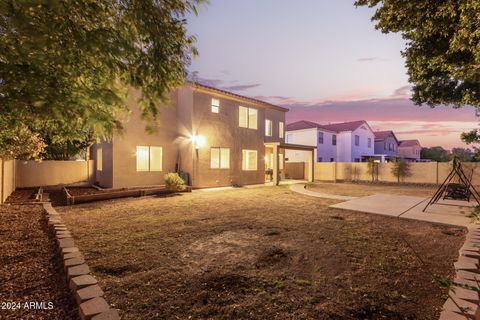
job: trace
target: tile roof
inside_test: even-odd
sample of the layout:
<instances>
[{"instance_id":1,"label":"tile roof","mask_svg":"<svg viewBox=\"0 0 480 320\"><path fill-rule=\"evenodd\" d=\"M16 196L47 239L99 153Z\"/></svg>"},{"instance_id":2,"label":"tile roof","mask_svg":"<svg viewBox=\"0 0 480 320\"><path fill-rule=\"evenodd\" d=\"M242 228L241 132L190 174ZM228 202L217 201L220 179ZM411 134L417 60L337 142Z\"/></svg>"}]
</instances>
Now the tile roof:
<instances>
[{"instance_id":1,"label":"tile roof","mask_svg":"<svg viewBox=\"0 0 480 320\"><path fill-rule=\"evenodd\" d=\"M323 125L313 122L305 120L301 120L293 123L287 124L286 131L291 131L307 129L313 128L317 128L333 132L353 131L362 125L368 123L363 120L350 122L338 123Z\"/></svg>"},{"instance_id":2,"label":"tile roof","mask_svg":"<svg viewBox=\"0 0 480 320\"><path fill-rule=\"evenodd\" d=\"M402 147L407 147L418 146L416 145L421 146L419 141L417 140L403 140L399 142L399 146Z\"/></svg>"},{"instance_id":3,"label":"tile roof","mask_svg":"<svg viewBox=\"0 0 480 320\"><path fill-rule=\"evenodd\" d=\"M316 128L320 127L320 125L310 121L303 120L299 121L292 123L286 125L286 131L290 131L301 130L305 129Z\"/></svg>"},{"instance_id":4,"label":"tile roof","mask_svg":"<svg viewBox=\"0 0 480 320\"><path fill-rule=\"evenodd\" d=\"M386 139L387 138L391 135L398 141L398 140L395 135L393 131L389 130L385 131L378 131L374 132L375 137L375 141L382 141Z\"/></svg>"},{"instance_id":5,"label":"tile roof","mask_svg":"<svg viewBox=\"0 0 480 320\"><path fill-rule=\"evenodd\" d=\"M265 106L265 107L277 110L284 112L288 112L290 110L286 108L285 108L260 100L253 98L240 95L235 93L220 89L205 85L198 82L194 82L188 81L186 82L194 88L197 88L215 92L221 94L233 97L234 98L244 100Z\"/></svg>"},{"instance_id":6,"label":"tile roof","mask_svg":"<svg viewBox=\"0 0 480 320\"><path fill-rule=\"evenodd\" d=\"M324 129L337 132L348 131L353 131L355 130L362 125L368 123L364 120L358 120L360 121L356 121L339 123L330 124L320 126Z\"/></svg>"}]
</instances>

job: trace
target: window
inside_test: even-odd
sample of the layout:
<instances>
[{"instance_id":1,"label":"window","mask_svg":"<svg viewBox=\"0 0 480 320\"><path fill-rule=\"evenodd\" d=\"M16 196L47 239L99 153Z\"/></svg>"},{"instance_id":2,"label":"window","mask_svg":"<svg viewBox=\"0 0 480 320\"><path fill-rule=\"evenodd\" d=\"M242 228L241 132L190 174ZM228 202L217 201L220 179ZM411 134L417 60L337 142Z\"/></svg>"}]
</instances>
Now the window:
<instances>
[{"instance_id":1,"label":"window","mask_svg":"<svg viewBox=\"0 0 480 320\"><path fill-rule=\"evenodd\" d=\"M318 162L323 162L323 158L322 157L318 157Z\"/></svg>"},{"instance_id":2,"label":"window","mask_svg":"<svg viewBox=\"0 0 480 320\"><path fill-rule=\"evenodd\" d=\"M228 169L230 164L230 149L228 148L211 148L211 168L214 169Z\"/></svg>"},{"instance_id":3,"label":"window","mask_svg":"<svg viewBox=\"0 0 480 320\"><path fill-rule=\"evenodd\" d=\"M384 150L387 150L387 142L384 142Z\"/></svg>"},{"instance_id":4,"label":"window","mask_svg":"<svg viewBox=\"0 0 480 320\"><path fill-rule=\"evenodd\" d=\"M211 104L211 112L214 113L219 113L220 101L217 99L212 99Z\"/></svg>"},{"instance_id":5,"label":"window","mask_svg":"<svg viewBox=\"0 0 480 320\"><path fill-rule=\"evenodd\" d=\"M272 125L272 121L268 119L266 119L265 122L265 135L271 137L272 135L273 130Z\"/></svg>"},{"instance_id":6,"label":"window","mask_svg":"<svg viewBox=\"0 0 480 320\"><path fill-rule=\"evenodd\" d=\"M371 148L371 138L368 138L368 148Z\"/></svg>"},{"instance_id":7,"label":"window","mask_svg":"<svg viewBox=\"0 0 480 320\"><path fill-rule=\"evenodd\" d=\"M279 122L279 138L284 138L284 122Z\"/></svg>"},{"instance_id":8,"label":"window","mask_svg":"<svg viewBox=\"0 0 480 320\"><path fill-rule=\"evenodd\" d=\"M244 128L257 129L258 125L257 126L258 118L258 110L253 108L249 108L240 106L239 109L239 126Z\"/></svg>"},{"instance_id":9,"label":"window","mask_svg":"<svg viewBox=\"0 0 480 320\"><path fill-rule=\"evenodd\" d=\"M360 142L360 137L357 135L355 135L355 146L359 146Z\"/></svg>"},{"instance_id":10,"label":"window","mask_svg":"<svg viewBox=\"0 0 480 320\"><path fill-rule=\"evenodd\" d=\"M360 159L359 158L355 158L355 162L360 162Z\"/></svg>"},{"instance_id":11,"label":"window","mask_svg":"<svg viewBox=\"0 0 480 320\"><path fill-rule=\"evenodd\" d=\"M293 143L293 135L291 134L287 134L286 137L286 142L289 143Z\"/></svg>"},{"instance_id":12,"label":"window","mask_svg":"<svg viewBox=\"0 0 480 320\"><path fill-rule=\"evenodd\" d=\"M244 150L246 149L242 150L243 155L242 164L242 170L247 171L256 171L257 169L257 151L255 150Z\"/></svg>"},{"instance_id":13,"label":"window","mask_svg":"<svg viewBox=\"0 0 480 320\"><path fill-rule=\"evenodd\" d=\"M150 164L150 171L154 172L158 172L162 171L162 147L152 146L150 148L150 158L149 156Z\"/></svg>"},{"instance_id":14,"label":"window","mask_svg":"<svg viewBox=\"0 0 480 320\"><path fill-rule=\"evenodd\" d=\"M97 150L97 171L102 171L103 169L103 158L102 149L100 146Z\"/></svg>"},{"instance_id":15,"label":"window","mask_svg":"<svg viewBox=\"0 0 480 320\"><path fill-rule=\"evenodd\" d=\"M337 145L337 137L334 133L334 135L332 135L332 145L335 145L333 146Z\"/></svg>"},{"instance_id":16,"label":"window","mask_svg":"<svg viewBox=\"0 0 480 320\"><path fill-rule=\"evenodd\" d=\"M324 140L324 133L322 132L318 132L318 142L319 144L323 144Z\"/></svg>"},{"instance_id":17,"label":"window","mask_svg":"<svg viewBox=\"0 0 480 320\"><path fill-rule=\"evenodd\" d=\"M334 162L335 161L334 158L330 158L330 162Z\"/></svg>"},{"instance_id":18,"label":"window","mask_svg":"<svg viewBox=\"0 0 480 320\"><path fill-rule=\"evenodd\" d=\"M158 172L162 171L162 147L154 146L136 146L136 171L145 171Z\"/></svg>"}]
</instances>

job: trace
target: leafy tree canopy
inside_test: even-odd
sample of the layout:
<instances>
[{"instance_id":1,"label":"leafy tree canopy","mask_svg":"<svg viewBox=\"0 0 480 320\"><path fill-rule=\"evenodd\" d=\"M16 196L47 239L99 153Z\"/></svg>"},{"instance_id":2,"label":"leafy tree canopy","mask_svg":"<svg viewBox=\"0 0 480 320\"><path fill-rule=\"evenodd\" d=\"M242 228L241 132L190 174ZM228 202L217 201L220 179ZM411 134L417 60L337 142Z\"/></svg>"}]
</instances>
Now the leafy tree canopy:
<instances>
[{"instance_id":1,"label":"leafy tree canopy","mask_svg":"<svg viewBox=\"0 0 480 320\"><path fill-rule=\"evenodd\" d=\"M193 37L186 35L185 14L195 11L204 0L34 0L0 0L0 141L10 141L7 135L24 128L34 134L40 131L48 136L51 143L77 140L84 141L86 136L97 138L108 138L122 126L117 120L118 114L127 110L124 101L128 86L141 89L142 95L139 103L149 128L153 128L158 115L157 104L168 102L168 92L184 82L187 67L192 56L196 54ZM16 150L12 145L10 151Z\"/></svg>"},{"instance_id":2,"label":"leafy tree canopy","mask_svg":"<svg viewBox=\"0 0 480 320\"><path fill-rule=\"evenodd\" d=\"M451 155L448 151L443 148L439 146L435 147L433 147L427 148L425 147L421 149L421 158L424 159L429 159L433 161L442 162L447 162L451 160Z\"/></svg>"},{"instance_id":3,"label":"leafy tree canopy","mask_svg":"<svg viewBox=\"0 0 480 320\"><path fill-rule=\"evenodd\" d=\"M470 105L480 108L480 0L464 0L460 1L448 0L444 1L432 0L357 0L355 5L374 7L376 11L372 19L376 22L376 28L385 33L396 32L401 33L408 42L403 54L406 60L410 81L413 85L413 95L412 99L417 105L426 104L432 107L442 104L451 104L455 106Z\"/></svg>"}]
</instances>

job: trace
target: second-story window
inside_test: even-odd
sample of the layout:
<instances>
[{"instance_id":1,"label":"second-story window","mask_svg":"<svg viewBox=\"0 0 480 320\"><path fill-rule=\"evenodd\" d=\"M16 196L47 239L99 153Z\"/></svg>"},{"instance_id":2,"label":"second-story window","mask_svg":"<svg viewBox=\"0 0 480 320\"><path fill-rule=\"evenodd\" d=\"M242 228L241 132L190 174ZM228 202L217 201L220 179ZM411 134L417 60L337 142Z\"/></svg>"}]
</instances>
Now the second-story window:
<instances>
[{"instance_id":1,"label":"second-story window","mask_svg":"<svg viewBox=\"0 0 480 320\"><path fill-rule=\"evenodd\" d=\"M360 137L357 135L355 135L355 146L359 146L360 142Z\"/></svg>"},{"instance_id":2,"label":"second-story window","mask_svg":"<svg viewBox=\"0 0 480 320\"><path fill-rule=\"evenodd\" d=\"M257 109L240 106L239 109L239 126L244 128L257 129L258 127L258 111Z\"/></svg>"},{"instance_id":3,"label":"second-story window","mask_svg":"<svg viewBox=\"0 0 480 320\"><path fill-rule=\"evenodd\" d=\"M371 138L368 138L368 148L371 148L371 140L372 142Z\"/></svg>"},{"instance_id":4,"label":"second-story window","mask_svg":"<svg viewBox=\"0 0 480 320\"><path fill-rule=\"evenodd\" d=\"M323 144L324 142L324 133L322 132L318 132L318 142L319 144Z\"/></svg>"},{"instance_id":5,"label":"second-story window","mask_svg":"<svg viewBox=\"0 0 480 320\"><path fill-rule=\"evenodd\" d=\"M279 122L279 138L284 138L284 122Z\"/></svg>"},{"instance_id":6,"label":"second-story window","mask_svg":"<svg viewBox=\"0 0 480 320\"><path fill-rule=\"evenodd\" d=\"M212 99L211 104L211 112L214 113L219 113L220 101L217 99Z\"/></svg>"},{"instance_id":7,"label":"second-story window","mask_svg":"<svg viewBox=\"0 0 480 320\"><path fill-rule=\"evenodd\" d=\"M265 135L271 137L273 132L272 123L272 121L268 119L266 119L265 122Z\"/></svg>"},{"instance_id":8,"label":"second-story window","mask_svg":"<svg viewBox=\"0 0 480 320\"><path fill-rule=\"evenodd\" d=\"M293 143L293 135L291 134L287 134L286 137L286 142L289 143Z\"/></svg>"},{"instance_id":9,"label":"second-story window","mask_svg":"<svg viewBox=\"0 0 480 320\"><path fill-rule=\"evenodd\" d=\"M334 133L334 135L332 135L332 145L336 146L337 144L337 137Z\"/></svg>"}]
</instances>

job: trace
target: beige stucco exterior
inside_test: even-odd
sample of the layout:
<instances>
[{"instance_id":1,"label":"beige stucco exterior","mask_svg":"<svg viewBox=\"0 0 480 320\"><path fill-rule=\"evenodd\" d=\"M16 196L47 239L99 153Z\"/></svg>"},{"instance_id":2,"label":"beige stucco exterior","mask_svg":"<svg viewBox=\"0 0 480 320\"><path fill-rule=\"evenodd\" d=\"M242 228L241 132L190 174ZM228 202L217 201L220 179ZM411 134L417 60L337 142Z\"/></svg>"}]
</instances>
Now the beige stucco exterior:
<instances>
[{"instance_id":1,"label":"beige stucco exterior","mask_svg":"<svg viewBox=\"0 0 480 320\"><path fill-rule=\"evenodd\" d=\"M104 141L92 147L92 158L96 159L100 147L102 150L102 170L96 170L96 182L103 187L115 188L164 184L164 175L169 172L183 171L189 174L192 187L196 188L265 183L265 142L284 143L284 138L279 135L279 122L285 123L285 109L211 88L193 85L186 85L171 93L171 105L159 107L159 122L157 131L153 133L145 132L145 123L142 119L137 103L140 93L134 90L129 93L127 102L131 112L121 119L124 126L123 132L114 136L111 142ZM136 170L136 146L152 146L163 147L162 171L152 172L140 172ZM239 106L257 109L257 129L239 127ZM211 168L211 148L227 148L230 155L229 168ZM243 150L257 150L257 169L249 171L242 170ZM205 137L205 143L198 149L194 148L191 141L192 135ZM265 137L265 118L272 120L273 128L273 136ZM211 111L212 98L218 99L220 103L219 112L215 113Z\"/></svg>"},{"instance_id":2,"label":"beige stucco exterior","mask_svg":"<svg viewBox=\"0 0 480 320\"><path fill-rule=\"evenodd\" d=\"M15 169L16 171L15 164L15 160L9 159L4 159L0 158L0 203L4 203L4 202L8 197L15 189Z\"/></svg>"}]
</instances>

